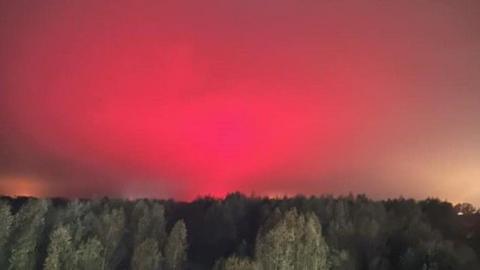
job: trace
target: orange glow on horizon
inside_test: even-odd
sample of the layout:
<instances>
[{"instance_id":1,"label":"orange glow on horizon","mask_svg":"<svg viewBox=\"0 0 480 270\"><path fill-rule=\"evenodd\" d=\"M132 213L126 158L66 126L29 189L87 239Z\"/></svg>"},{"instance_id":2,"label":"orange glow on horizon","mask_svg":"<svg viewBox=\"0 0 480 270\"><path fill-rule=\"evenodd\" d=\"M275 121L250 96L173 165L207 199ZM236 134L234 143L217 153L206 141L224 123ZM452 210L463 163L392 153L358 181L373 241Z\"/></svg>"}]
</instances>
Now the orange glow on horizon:
<instances>
[{"instance_id":1,"label":"orange glow on horizon","mask_svg":"<svg viewBox=\"0 0 480 270\"><path fill-rule=\"evenodd\" d=\"M50 192L48 188L44 182L39 179L33 177L23 176L4 176L0 178L0 194L15 197L23 196L28 197L41 197L48 196Z\"/></svg>"}]
</instances>

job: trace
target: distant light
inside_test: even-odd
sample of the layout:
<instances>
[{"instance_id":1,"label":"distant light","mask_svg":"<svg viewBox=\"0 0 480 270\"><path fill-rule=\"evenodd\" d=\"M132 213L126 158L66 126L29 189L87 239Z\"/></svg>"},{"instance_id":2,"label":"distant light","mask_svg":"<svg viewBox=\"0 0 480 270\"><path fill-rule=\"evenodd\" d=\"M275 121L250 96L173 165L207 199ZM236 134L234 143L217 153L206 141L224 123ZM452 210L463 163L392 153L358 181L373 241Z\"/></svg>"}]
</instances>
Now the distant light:
<instances>
[{"instance_id":1,"label":"distant light","mask_svg":"<svg viewBox=\"0 0 480 270\"><path fill-rule=\"evenodd\" d=\"M465 214L462 212L458 212L457 215L459 216L463 216Z\"/></svg>"}]
</instances>

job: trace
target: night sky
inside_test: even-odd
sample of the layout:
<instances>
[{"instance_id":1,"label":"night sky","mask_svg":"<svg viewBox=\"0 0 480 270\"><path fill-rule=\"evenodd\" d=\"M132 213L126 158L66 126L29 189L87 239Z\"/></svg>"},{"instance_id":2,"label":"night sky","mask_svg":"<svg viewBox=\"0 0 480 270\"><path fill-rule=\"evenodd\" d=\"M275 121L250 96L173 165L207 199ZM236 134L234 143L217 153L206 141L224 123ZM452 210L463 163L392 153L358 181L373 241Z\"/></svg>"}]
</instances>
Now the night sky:
<instances>
[{"instance_id":1,"label":"night sky","mask_svg":"<svg viewBox=\"0 0 480 270\"><path fill-rule=\"evenodd\" d=\"M16 1L0 0L0 193L9 195L158 197L190 200L200 195L222 196L231 191L269 195L365 193L374 198L406 196L416 198L437 197L455 202L468 201L480 205L480 0L452 1L309 1L266 0L196 1Z\"/></svg>"}]
</instances>

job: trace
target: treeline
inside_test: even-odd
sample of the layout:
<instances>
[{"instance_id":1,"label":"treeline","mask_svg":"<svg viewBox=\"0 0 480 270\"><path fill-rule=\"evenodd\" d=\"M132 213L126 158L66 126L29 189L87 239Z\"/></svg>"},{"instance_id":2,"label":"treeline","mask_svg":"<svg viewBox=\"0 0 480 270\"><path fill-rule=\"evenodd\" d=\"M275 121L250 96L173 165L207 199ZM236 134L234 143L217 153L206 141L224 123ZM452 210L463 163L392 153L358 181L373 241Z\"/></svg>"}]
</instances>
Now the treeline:
<instances>
[{"instance_id":1,"label":"treeline","mask_svg":"<svg viewBox=\"0 0 480 270\"><path fill-rule=\"evenodd\" d=\"M387 270L391 269L408 270L447 270L480 269L480 213L470 204L455 205L435 199L420 201L404 199L373 201L362 195L341 197L298 197L278 199L248 197L235 192L222 200L210 198L202 198L189 203L154 200L139 200L133 201L113 199L72 200L58 199L12 198L0 198L0 269L30 270L35 269L82 269L86 270L107 269L178 270L182 269L247 270L305 270L344 269Z\"/></svg>"}]
</instances>

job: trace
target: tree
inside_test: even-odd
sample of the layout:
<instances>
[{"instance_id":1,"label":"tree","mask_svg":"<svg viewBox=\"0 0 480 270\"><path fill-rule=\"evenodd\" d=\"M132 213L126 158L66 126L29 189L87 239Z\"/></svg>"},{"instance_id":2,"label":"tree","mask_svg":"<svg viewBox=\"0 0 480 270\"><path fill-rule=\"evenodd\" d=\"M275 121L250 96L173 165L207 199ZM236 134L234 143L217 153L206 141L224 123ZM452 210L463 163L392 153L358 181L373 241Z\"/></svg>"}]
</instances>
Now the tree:
<instances>
[{"instance_id":1,"label":"tree","mask_svg":"<svg viewBox=\"0 0 480 270\"><path fill-rule=\"evenodd\" d=\"M472 215L476 213L477 211L475 207L472 204L468 203L463 203L459 204L456 204L454 208L458 215Z\"/></svg>"},{"instance_id":2,"label":"tree","mask_svg":"<svg viewBox=\"0 0 480 270\"><path fill-rule=\"evenodd\" d=\"M327 208L328 216L328 221L329 221L326 234L329 241L334 247L339 248L344 248L341 243L348 242L344 240L347 239L353 234L354 230L354 226L352 222L349 204L346 198L340 198L334 201L331 201Z\"/></svg>"},{"instance_id":3,"label":"tree","mask_svg":"<svg viewBox=\"0 0 480 270\"><path fill-rule=\"evenodd\" d=\"M164 209L163 205L157 203L153 203L151 210L145 201L141 200L136 203L132 215L132 225L134 232L134 245L136 246L141 244L145 239L150 238L157 240L160 247L164 246L166 237L165 228L165 224Z\"/></svg>"},{"instance_id":4,"label":"tree","mask_svg":"<svg viewBox=\"0 0 480 270\"><path fill-rule=\"evenodd\" d=\"M86 227L85 220L86 216L92 217L91 208L90 210L91 202L83 202L77 199L69 202L63 213L63 218L61 222L64 226L69 228L69 231L72 238L72 245L76 246L80 245L88 232ZM93 228L89 228L90 232L93 232Z\"/></svg>"},{"instance_id":5,"label":"tree","mask_svg":"<svg viewBox=\"0 0 480 270\"><path fill-rule=\"evenodd\" d=\"M36 268L37 256L37 247L39 244L39 239L42 234L45 221L44 217L48 207L48 201L43 200L31 199L20 209L15 218L14 223L16 238L11 249L11 253L9 261L10 264L8 269L28 270Z\"/></svg>"},{"instance_id":6,"label":"tree","mask_svg":"<svg viewBox=\"0 0 480 270\"><path fill-rule=\"evenodd\" d=\"M256 263L253 261L247 258L242 258L235 256L231 256L233 257L230 257L225 260L219 260L215 265L214 270L257 270L259 269Z\"/></svg>"},{"instance_id":7,"label":"tree","mask_svg":"<svg viewBox=\"0 0 480 270\"><path fill-rule=\"evenodd\" d=\"M181 270L186 260L187 240L187 232L185 224L183 220L179 220L173 227L168 237L167 242L165 248L165 258L166 266L168 270Z\"/></svg>"},{"instance_id":8,"label":"tree","mask_svg":"<svg viewBox=\"0 0 480 270\"><path fill-rule=\"evenodd\" d=\"M0 268L6 268L5 263L6 265L5 259L6 261L6 246L10 236L12 229L14 218L11 212L11 208L7 201L0 201Z\"/></svg>"},{"instance_id":9,"label":"tree","mask_svg":"<svg viewBox=\"0 0 480 270\"><path fill-rule=\"evenodd\" d=\"M309 213L305 219L304 227L297 227L296 242L297 250L296 265L296 269L327 269L327 261L328 247L322 235L321 226L316 215ZM298 225L302 225L297 223Z\"/></svg>"},{"instance_id":10,"label":"tree","mask_svg":"<svg viewBox=\"0 0 480 270\"><path fill-rule=\"evenodd\" d=\"M131 215L131 227L133 231L134 235L134 246L140 245L143 241L147 238L151 224L151 215L149 207L145 200L140 200L135 203L135 205Z\"/></svg>"},{"instance_id":11,"label":"tree","mask_svg":"<svg viewBox=\"0 0 480 270\"><path fill-rule=\"evenodd\" d=\"M72 269L81 270L101 270L105 269L104 256L104 248L99 240L95 238L89 238L85 243L81 244L77 251L76 250L75 254L74 262L75 268Z\"/></svg>"},{"instance_id":12,"label":"tree","mask_svg":"<svg viewBox=\"0 0 480 270\"><path fill-rule=\"evenodd\" d=\"M44 269L47 270L72 269L71 265L74 258L73 254L72 241L70 233L66 227L60 226L53 232L50 238L50 243L48 249L47 257L44 264Z\"/></svg>"},{"instance_id":13,"label":"tree","mask_svg":"<svg viewBox=\"0 0 480 270\"><path fill-rule=\"evenodd\" d=\"M165 211L164 206L157 202L154 202L151 208L151 227L150 236L158 241L159 245L160 248L164 246L166 241L166 233L165 229L166 225L165 216Z\"/></svg>"},{"instance_id":14,"label":"tree","mask_svg":"<svg viewBox=\"0 0 480 270\"><path fill-rule=\"evenodd\" d=\"M312 213L306 216L297 214L296 209L292 209L283 214L282 218L269 230L261 229L256 242L256 259L264 270L319 270L328 269L327 264L327 259L328 247L321 234L321 227L317 218Z\"/></svg>"},{"instance_id":15,"label":"tree","mask_svg":"<svg viewBox=\"0 0 480 270\"><path fill-rule=\"evenodd\" d=\"M160 251L163 247L165 242L165 228L164 207L158 203L154 202L151 209L145 200L136 201L132 215L132 227L134 232L133 239L133 256L131 262L132 269L156 269L161 262L162 256Z\"/></svg>"},{"instance_id":16,"label":"tree","mask_svg":"<svg viewBox=\"0 0 480 270\"><path fill-rule=\"evenodd\" d=\"M136 270L156 270L160 264L162 257L161 253L159 250L157 241L153 239L149 238L144 241L139 245L135 248L131 264L131 269Z\"/></svg>"},{"instance_id":17,"label":"tree","mask_svg":"<svg viewBox=\"0 0 480 270\"><path fill-rule=\"evenodd\" d=\"M293 264L295 237L294 232L290 224L292 220L297 219L297 212L294 210L288 212L269 230L259 235L256 242L256 259L264 270L293 270Z\"/></svg>"},{"instance_id":18,"label":"tree","mask_svg":"<svg viewBox=\"0 0 480 270\"><path fill-rule=\"evenodd\" d=\"M104 212L100 219L100 223L97 229L97 234L101 241L104 248L104 265L109 269L114 269L119 262L115 256L115 253L120 244L125 231L125 215L123 209L114 209L108 213L108 211Z\"/></svg>"}]
</instances>

